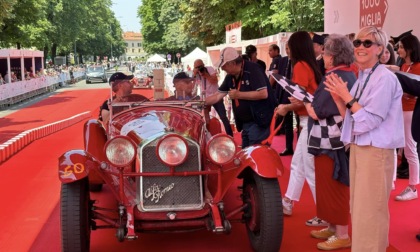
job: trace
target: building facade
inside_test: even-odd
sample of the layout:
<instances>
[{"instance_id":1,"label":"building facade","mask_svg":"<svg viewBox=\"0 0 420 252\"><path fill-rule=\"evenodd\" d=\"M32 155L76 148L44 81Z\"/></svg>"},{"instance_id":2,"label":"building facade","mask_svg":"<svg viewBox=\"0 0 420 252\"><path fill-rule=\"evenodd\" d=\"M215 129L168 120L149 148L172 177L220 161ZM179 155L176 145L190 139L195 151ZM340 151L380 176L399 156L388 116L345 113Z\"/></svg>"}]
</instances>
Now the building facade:
<instances>
[{"instance_id":1,"label":"building facade","mask_svg":"<svg viewBox=\"0 0 420 252\"><path fill-rule=\"evenodd\" d=\"M120 58L120 60L125 61L138 61L143 60L146 55L146 53L143 48L143 39L142 34L138 32L128 31L123 33L123 38L125 42L126 48L125 47L125 52Z\"/></svg>"}]
</instances>

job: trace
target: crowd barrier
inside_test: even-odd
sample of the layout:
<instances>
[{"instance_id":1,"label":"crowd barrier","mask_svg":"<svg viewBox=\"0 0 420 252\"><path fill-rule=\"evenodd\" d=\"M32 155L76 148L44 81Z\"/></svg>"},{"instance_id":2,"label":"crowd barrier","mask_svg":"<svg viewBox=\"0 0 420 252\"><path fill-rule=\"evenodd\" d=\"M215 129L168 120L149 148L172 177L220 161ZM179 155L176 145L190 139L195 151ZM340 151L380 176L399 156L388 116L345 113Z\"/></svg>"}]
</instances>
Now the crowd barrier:
<instances>
[{"instance_id":1,"label":"crowd barrier","mask_svg":"<svg viewBox=\"0 0 420 252\"><path fill-rule=\"evenodd\" d=\"M44 76L28 80L21 81L0 85L0 107L7 106L14 104L33 97L38 95L52 91L59 87L61 87L71 82L71 78L69 72L63 72L58 75L54 76ZM73 73L74 79L80 79L85 77L85 71L75 71Z\"/></svg>"},{"instance_id":2,"label":"crowd barrier","mask_svg":"<svg viewBox=\"0 0 420 252\"><path fill-rule=\"evenodd\" d=\"M66 128L86 119L91 118L91 112L87 111L76 115L66 119L52 123L39 127L33 129L27 130L14 137L0 145L0 163L5 161L12 156L18 152L26 146L34 141Z\"/></svg>"}]
</instances>

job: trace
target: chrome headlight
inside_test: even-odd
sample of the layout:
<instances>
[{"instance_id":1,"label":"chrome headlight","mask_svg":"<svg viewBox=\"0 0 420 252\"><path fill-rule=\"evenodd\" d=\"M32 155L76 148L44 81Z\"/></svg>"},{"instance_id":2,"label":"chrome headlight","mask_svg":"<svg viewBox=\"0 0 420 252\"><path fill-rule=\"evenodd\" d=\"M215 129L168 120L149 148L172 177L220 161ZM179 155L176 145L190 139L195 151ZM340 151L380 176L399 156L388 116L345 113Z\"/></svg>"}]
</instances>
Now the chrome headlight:
<instances>
[{"instance_id":1,"label":"chrome headlight","mask_svg":"<svg viewBox=\"0 0 420 252\"><path fill-rule=\"evenodd\" d=\"M107 158L109 162L115 166L119 167L123 167L129 165L134 159L136 155L136 147L134 143L127 137L123 136L118 136L108 141L105 146L105 153Z\"/></svg>"},{"instance_id":2,"label":"chrome headlight","mask_svg":"<svg viewBox=\"0 0 420 252\"><path fill-rule=\"evenodd\" d=\"M185 139L177 135L173 134L169 134L160 140L157 145L157 155L161 161L165 164L169 166L176 166L182 164L186 159L188 155L188 148L187 143Z\"/></svg>"},{"instance_id":3,"label":"chrome headlight","mask_svg":"<svg viewBox=\"0 0 420 252\"><path fill-rule=\"evenodd\" d=\"M223 134L217 134L210 139L207 145L207 154L210 159L213 163L221 165L225 164L229 162L234 158L236 151L236 145L233 139L227 135Z\"/></svg>"}]
</instances>

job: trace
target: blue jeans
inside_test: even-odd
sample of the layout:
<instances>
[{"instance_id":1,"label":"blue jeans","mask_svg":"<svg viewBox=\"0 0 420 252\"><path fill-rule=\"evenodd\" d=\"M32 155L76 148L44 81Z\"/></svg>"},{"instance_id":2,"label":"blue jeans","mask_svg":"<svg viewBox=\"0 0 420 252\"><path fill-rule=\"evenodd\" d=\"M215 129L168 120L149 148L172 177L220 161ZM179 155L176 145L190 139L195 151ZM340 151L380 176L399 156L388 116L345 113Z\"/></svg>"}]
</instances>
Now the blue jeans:
<instances>
[{"instance_id":1,"label":"blue jeans","mask_svg":"<svg viewBox=\"0 0 420 252\"><path fill-rule=\"evenodd\" d=\"M242 135L242 148L248 147L248 146L256 144L259 144L268 137L270 133L270 129L269 127L265 128L263 128L259 126L254 122L248 122L243 124Z\"/></svg>"},{"instance_id":2,"label":"blue jeans","mask_svg":"<svg viewBox=\"0 0 420 252\"><path fill-rule=\"evenodd\" d=\"M233 132L228 118L227 117L226 110L224 105L223 100L220 101L212 105L213 107L216 111L225 128L226 133L231 136L233 136Z\"/></svg>"}]
</instances>

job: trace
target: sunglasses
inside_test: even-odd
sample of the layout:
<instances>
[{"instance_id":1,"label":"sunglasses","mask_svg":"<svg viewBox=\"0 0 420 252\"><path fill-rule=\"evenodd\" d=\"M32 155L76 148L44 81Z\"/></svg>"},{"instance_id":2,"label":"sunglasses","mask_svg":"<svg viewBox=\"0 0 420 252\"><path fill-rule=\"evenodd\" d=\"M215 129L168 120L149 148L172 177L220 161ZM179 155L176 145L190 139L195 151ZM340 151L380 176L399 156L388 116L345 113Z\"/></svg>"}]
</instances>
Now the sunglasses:
<instances>
[{"instance_id":1,"label":"sunglasses","mask_svg":"<svg viewBox=\"0 0 420 252\"><path fill-rule=\"evenodd\" d=\"M359 39L357 39L353 41L353 44L355 48L361 47L362 43L365 48L369 48L374 44L379 45L379 44L370 40L366 40L362 41Z\"/></svg>"}]
</instances>

